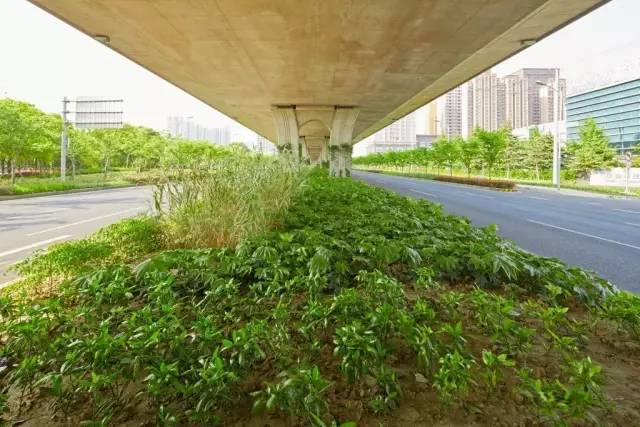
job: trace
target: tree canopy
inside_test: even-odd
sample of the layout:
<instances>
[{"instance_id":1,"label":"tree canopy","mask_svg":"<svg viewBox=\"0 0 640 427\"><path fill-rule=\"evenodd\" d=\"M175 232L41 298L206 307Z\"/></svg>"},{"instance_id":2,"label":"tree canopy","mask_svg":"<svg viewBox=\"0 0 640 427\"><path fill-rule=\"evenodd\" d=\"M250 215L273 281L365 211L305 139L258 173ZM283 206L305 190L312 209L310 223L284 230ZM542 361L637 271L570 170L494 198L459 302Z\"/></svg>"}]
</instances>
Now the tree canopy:
<instances>
[{"instance_id":1,"label":"tree canopy","mask_svg":"<svg viewBox=\"0 0 640 427\"><path fill-rule=\"evenodd\" d=\"M68 164L72 172L100 170L105 173L112 168L134 168L140 171L161 166L178 167L185 166L196 161L207 161L230 152L228 148L205 141L194 141L171 137L149 128L125 124L121 128L84 130L68 126L69 139ZM55 114L48 114L27 103L10 99L0 99L0 175L9 174L14 182L16 175L27 171L50 172L60 167L60 139L62 124L60 116Z\"/></svg>"}]
</instances>

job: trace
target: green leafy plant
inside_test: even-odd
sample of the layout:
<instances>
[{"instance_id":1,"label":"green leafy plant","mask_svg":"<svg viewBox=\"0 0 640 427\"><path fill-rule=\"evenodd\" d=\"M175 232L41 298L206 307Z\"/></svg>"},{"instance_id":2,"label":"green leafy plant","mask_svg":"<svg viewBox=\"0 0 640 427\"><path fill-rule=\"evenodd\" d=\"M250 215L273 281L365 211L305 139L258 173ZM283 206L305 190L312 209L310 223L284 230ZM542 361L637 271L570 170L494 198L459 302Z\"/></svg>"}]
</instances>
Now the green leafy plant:
<instances>
[{"instance_id":1,"label":"green leafy plant","mask_svg":"<svg viewBox=\"0 0 640 427\"><path fill-rule=\"evenodd\" d=\"M349 325L338 328L335 335L334 342L334 353L341 358L340 369L350 381L354 381L358 379L363 375L372 371L375 367L380 365L386 356L386 351L374 332L365 328L360 322L355 321Z\"/></svg>"},{"instance_id":2,"label":"green leafy plant","mask_svg":"<svg viewBox=\"0 0 640 427\"><path fill-rule=\"evenodd\" d=\"M265 411L271 412L277 410L289 415L296 421L303 421L314 426L326 426L324 419L328 413L328 405L323 395L332 384L323 378L317 365L310 368L304 368L300 367L278 374L279 382L267 385L263 390L253 393L254 401L252 412L259 414Z\"/></svg>"},{"instance_id":3,"label":"green leafy plant","mask_svg":"<svg viewBox=\"0 0 640 427\"><path fill-rule=\"evenodd\" d=\"M464 397L473 381L471 369L474 361L466 358L456 351L455 352L446 354L439 359L439 369L435 372L433 385L437 391L441 401L445 405L451 405L455 399Z\"/></svg>"},{"instance_id":4,"label":"green leafy plant","mask_svg":"<svg viewBox=\"0 0 640 427\"><path fill-rule=\"evenodd\" d=\"M499 384L503 377L502 369L509 367L514 367L515 363L508 358L506 354L502 354L496 355L489 351L483 350L482 353L482 360L484 367L483 375L485 382L491 391L494 392L497 390Z\"/></svg>"}]
</instances>

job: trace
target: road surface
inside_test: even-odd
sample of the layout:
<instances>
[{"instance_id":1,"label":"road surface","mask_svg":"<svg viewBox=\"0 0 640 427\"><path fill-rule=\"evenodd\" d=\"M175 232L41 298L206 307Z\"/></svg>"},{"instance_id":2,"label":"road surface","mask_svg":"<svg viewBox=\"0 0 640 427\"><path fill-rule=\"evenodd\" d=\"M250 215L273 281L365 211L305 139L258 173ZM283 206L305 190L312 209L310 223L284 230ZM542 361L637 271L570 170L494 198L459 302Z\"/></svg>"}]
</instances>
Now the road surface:
<instances>
[{"instance_id":1,"label":"road surface","mask_svg":"<svg viewBox=\"0 0 640 427\"><path fill-rule=\"evenodd\" d=\"M517 192L502 192L476 187L371 173L354 171L353 176L374 185L385 187L407 196L426 199L442 204L446 212L468 217L475 225L497 224L499 234L529 251L545 256L558 258L569 264L576 265L596 272L619 287L634 292L640 292L640 200L628 200L594 196L575 196L555 193L551 190L522 188Z\"/></svg>"},{"instance_id":2,"label":"road surface","mask_svg":"<svg viewBox=\"0 0 640 427\"><path fill-rule=\"evenodd\" d=\"M100 228L124 218L151 210L152 192L151 187L130 187L126 188L56 195L0 201L0 287L15 279L15 274L7 270L12 264L25 258L36 251L58 242L85 237Z\"/></svg>"}]
</instances>

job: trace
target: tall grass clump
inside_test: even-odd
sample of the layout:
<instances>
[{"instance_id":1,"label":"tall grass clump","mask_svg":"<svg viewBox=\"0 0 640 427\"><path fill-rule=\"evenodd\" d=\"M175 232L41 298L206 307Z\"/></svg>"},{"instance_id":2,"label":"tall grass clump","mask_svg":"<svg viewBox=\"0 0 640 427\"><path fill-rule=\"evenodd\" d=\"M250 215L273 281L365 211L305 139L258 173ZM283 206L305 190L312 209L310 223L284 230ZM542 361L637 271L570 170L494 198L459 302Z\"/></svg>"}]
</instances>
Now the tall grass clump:
<instances>
[{"instance_id":1,"label":"tall grass clump","mask_svg":"<svg viewBox=\"0 0 640 427\"><path fill-rule=\"evenodd\" d=\"M245 237L262 233L277 225L291 203L292 197L301 177L299 166L295 165L292 160L281 156L274 158L247 155L222 158L208 164L181 170L173 180L157 187L154 197L169 246L180 248L233 247Z\"/></svg>"}]
</instances>

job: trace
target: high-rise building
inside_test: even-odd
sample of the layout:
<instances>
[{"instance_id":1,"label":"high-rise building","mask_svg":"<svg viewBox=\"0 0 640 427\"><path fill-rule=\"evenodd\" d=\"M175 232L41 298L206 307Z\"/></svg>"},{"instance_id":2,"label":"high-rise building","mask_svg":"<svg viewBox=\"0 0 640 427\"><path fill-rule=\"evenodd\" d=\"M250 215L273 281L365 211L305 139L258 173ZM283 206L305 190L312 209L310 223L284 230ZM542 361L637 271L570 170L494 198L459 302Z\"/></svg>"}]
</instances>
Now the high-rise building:
<instances>
[{"instance_id":1,"label":"high-rise building","mask_svg":"<svg viewBox=\"0 0 640 427\"><path fill-rule=\"evenodd\" d=\"M439 135L438 126L438 110L437 101L434 100L425 106L425 135Z\"/></svg>"},{"instance_id":2,"label":"high-rise building","mask_svg":"<svg viewBox=\"0 0 640 427\"><path fill-rule=\"evenodd\" d=\"M171 116L167 118L167 127L170 135L174 137L178 137L190 140L196 140L209 141L215 143L225 145L230 143L230 132L227 127L217 128L209 128L202 126L187 118L180 116Z\"/></svg>"},{"instance_id":3,"label":"high-rise building","mask_svg":"<svg viewBox=\"0 0 640 427\"><path fill-rule=\"evenodd\" d=\"M462 110L463 100L463 90L462 85L448 92L445 96L442 126L442 134L450 138L460 136L463 134L462 120L463 116Z\"/></svg>"},{"instance_id":4,"label":"high-rise building","mask_svg":"<svg viewBox=\"0 0 640 427\"><path fill-rule=\"evenodd\" d=\"M486 130L497 130L504 121L505 117L505 108L504 103L505 85L503 81L490 71L486 71L472 80L473 90L472 94L473 98L473 128L479 127Z\"/></svg>"},{"instance_id":5,"label":"high-rise building","mask_svg":"<svg viewBox=\"0 0 640 427\"><path fill-rule=\"evenodd\" d=\"M520 128L528 126L529 121L528 116L528 82L515 76L511 75L504 78L505 90L505 121L510 124L512 128Z\"/></svg>"},{"instance_id":6,"label":"high-rise building","mask_svg":"<svg viewBox=\"0 0 640 427\"><path fill-rule=\"evenodd\" d=\"M474 82L470 81L462 86L466 86L464 93L463 109L467 109L463 116L464 120L463 128L465 132L462 136L467 137L471 135L474 129L474 95L473 97L474 89L473 83Z\"/></svg>"},{"instance_id":7,"label":"high-rise building","mask_svg":"<svg viewBox=\"0 0 640 427\"><path fill-rule=\"evenodd\" d=\"M462 127L469 133L473 128L478 127L488 130L496 130L506 124L513 128L520 128L555 121L554 108L554 94L552 89L555 82L555 69L526 68L501 78L489 71L478 76L468 83L467 95L469 100L463 103L467 109L467 125ZM566 97L566 81L562 78L559 83L560 105L560 120L564 120L564 108Z\"/></svg>"},{"instance_id":8,"label":"high-rise building","mask_svg":"<svg viewBox=\"0 0 640 427\"><path fill-rule=\"evenodd\" d=\"M553 87L555 80L555 69L551 68L523 68L510 75L510 77L515 77L526 83L527 105L527 115L528 121L523 126L537 125L555 120L553 109L553 91L547 89L542 85L547 85ZM566 92L566 80L560 79L560 95L561 93L560 105L564 107L566 100L564 95ZM565 118L561 109L561 120ZM544 92L544 96L540 95ZM542 101L543 96L545 100Z\"/></svg>"},{"instance_id":9,"label":"high-rise building","mask_svg":"<svg viewBox=\"0 0 640 427\"><path fill-rule=\"evenodd\" d=\"M544 82L548 86L540 88L540 115L541 123L555 122L555 114L554 110L555 106L554 102L554 93L552 88L554 88L554 79L553 81ZM559 113L561 121L566 119L565 107L566 103L566 82L564 79L560 79L559 83L560 105Z\"/></svg>"},{"instance_id":10,"label":"high-rise building","mask_svg":"<svg viewBox=\"0 0 640 427\"><path fill-rule=\"evenodd\" d=\"M416 147L416 113L412 112L369 137L367 143L367 154L374 153L379 153L393 151L401 151L414 148Z\"/></svg>"}]
</instances>

